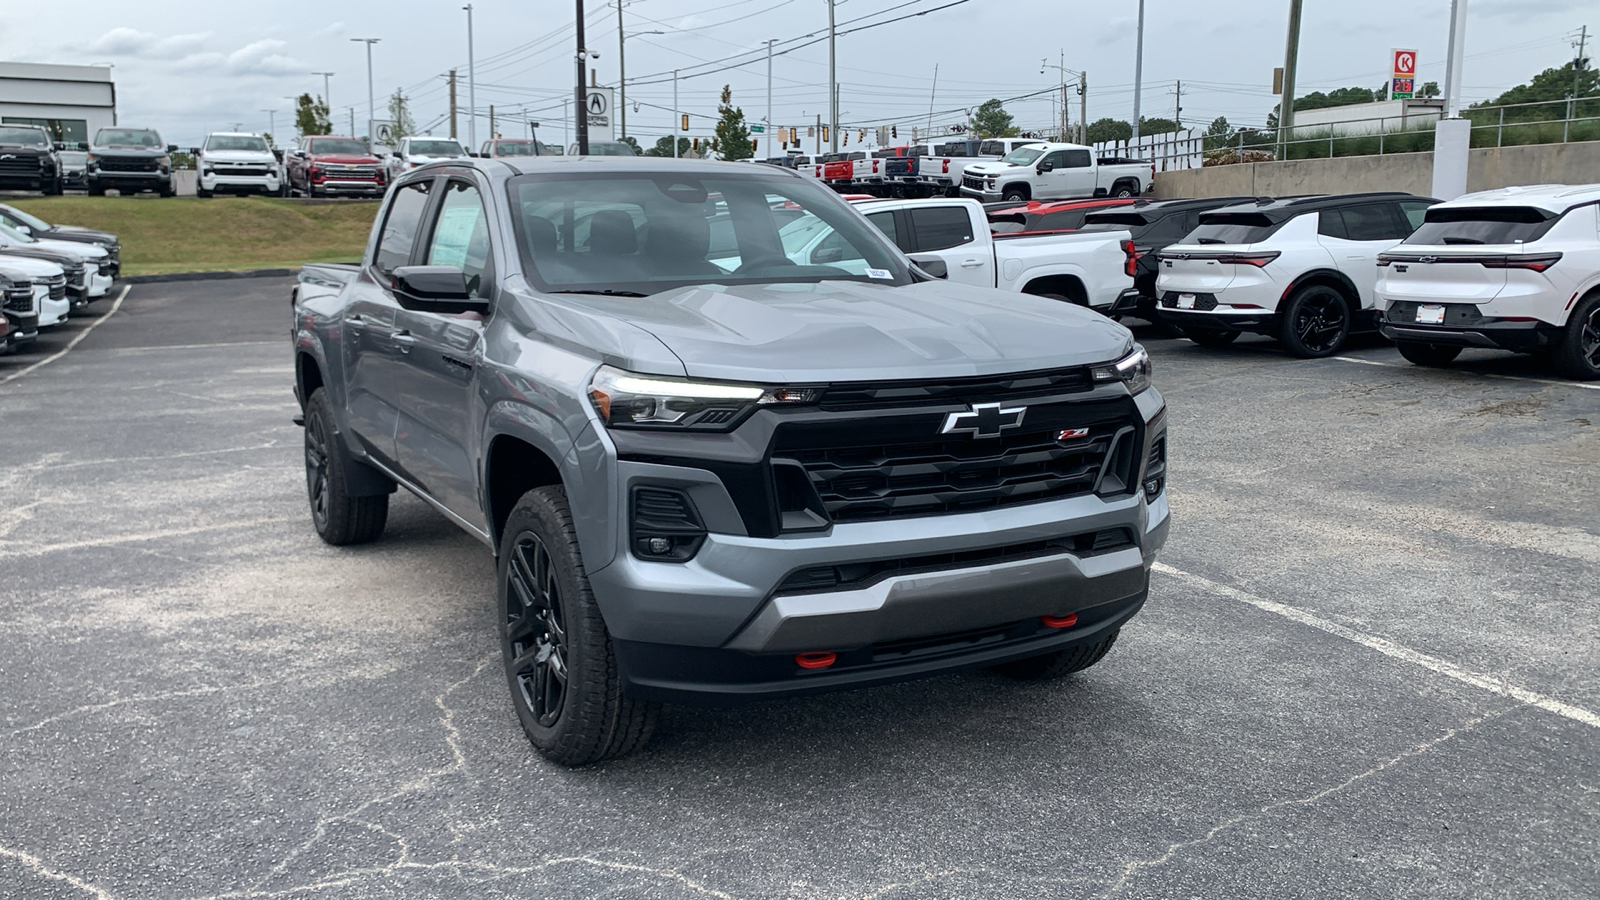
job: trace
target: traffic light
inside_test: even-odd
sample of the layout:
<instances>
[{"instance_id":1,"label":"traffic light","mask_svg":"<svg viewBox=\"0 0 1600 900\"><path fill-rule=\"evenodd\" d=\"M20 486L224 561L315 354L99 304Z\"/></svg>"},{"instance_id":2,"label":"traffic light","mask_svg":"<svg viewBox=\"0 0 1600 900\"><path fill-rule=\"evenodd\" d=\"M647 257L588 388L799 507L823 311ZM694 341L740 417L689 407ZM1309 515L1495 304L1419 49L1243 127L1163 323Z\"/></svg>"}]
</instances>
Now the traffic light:
<instances>
[{"instance_id":1,"label":"traffic light","mask_svg":"<svg viewBox=\"0 0 1600 900\"><path fill-rule=\"evenodd\" d=\"M752 154L756 153L759 149L759 139L752 139L751 144L751 150Z\"/></svg>"},{"instance_id":2,"label":"traffic light","mask_svg":"<svg viewBox=\"0 0 1600 900\"><path fill-rule=\"evenodd\" d=\"M830 142L830 137L829 126L823 125L821 128L821 140L824 142Z\"/></svg>"},{"instance_id":3,"label":"traffic light","mask_svg":"<svg viewBox=\"0 0 1600 900\"><path fill-rule=\"evenodd\" d=\"M891 138L897 139L897 126L891 125Z\"/></svg>"},{"instance_id":4,"label":"traffic light","mask_svg":"<svg viewBox=\"0 0 1600 900\"><path fill-rule=\"evenodd\" d=\"M682 114L681 119L681 124L680 126L681 130L687 132L689 129L689 114Z\"/></svg>"},{"instance_id":5,"label":"traffic light","mask_svg":"<svg viewBox=\"0 0 1600 900\"><path fill-rule=\"evenodd\" d=\"M692 147L693 150L697 155L700 151L700 139L696 136L693 140Z\"/></svg>"},{"instance_id":6,"label":"traffic light","mask_svg":"<svg viewBox=\"0 0 1600 900\"><path fill-rule=\"evenodd\" d=\"M789 130L789 139L788 143L795 144L797 147L799 143L797 128L791 127Z\"/></svg>"},{"instance_id":7,"label":"traffic light","mask_svg":"<svg viewBox=\"0 0 1600 900\"><path fill-rule=\"evenodd\" d=\"M865 136L865 130L861 128L858 132L858 143L864 142Z\"/></svg>"},{"instance_id":8,"label":"traffic light","mask_svg":"<svg viewBox=\"0 0 1600 900\"><path fill-rule=\"evenodd\" d=\"M848 134L847 130L841 133L842 141L841 140L842 145L847 146L849 141Z\"/></svg>"}]
</instances>

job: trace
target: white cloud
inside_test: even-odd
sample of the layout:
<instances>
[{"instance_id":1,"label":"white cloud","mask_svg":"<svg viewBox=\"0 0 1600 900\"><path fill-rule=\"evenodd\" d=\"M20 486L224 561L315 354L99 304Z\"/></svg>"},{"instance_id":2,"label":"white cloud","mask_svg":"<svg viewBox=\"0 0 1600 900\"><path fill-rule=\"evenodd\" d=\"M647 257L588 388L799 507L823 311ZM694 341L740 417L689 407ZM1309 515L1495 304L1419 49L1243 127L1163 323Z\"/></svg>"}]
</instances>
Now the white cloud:
<instances>
[{"instance_id":1,"label":"white cloud","mask_svg":"<svg viewBox=\"0 0 1600 900\"><path fill-rule=\"evenodd\" d=\"M323 28L310 35L314 39L343 36L347 30L344 22L340 21L331 23Z\"/></svg>"},{"instance_id":2,"label":"white cloud","mask_svg":"<svg viewBox=\"0 0 1600 900\"><path fill-rule=\"evenodd\" d=\"M165 37L127 27L119 27L112 29L90 43L87 48L91 55L127 56L157 59L176 59L190 55L204 46L211 37L210 33L196 33L172 35Z\"/></svg>"}]
</instances>

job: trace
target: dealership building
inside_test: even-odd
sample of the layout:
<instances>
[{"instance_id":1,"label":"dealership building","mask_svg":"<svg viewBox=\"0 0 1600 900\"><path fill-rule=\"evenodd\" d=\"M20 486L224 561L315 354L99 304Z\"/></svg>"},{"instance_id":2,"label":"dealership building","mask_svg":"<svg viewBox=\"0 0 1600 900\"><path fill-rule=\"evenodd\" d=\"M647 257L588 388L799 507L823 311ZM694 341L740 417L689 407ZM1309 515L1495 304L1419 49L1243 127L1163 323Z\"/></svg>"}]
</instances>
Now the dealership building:
<instances>
[{"instance_id":1,"label":"dealership building","mask_svg":"<svg viewBox=\"0 0 1600 900\"><path fill-rule=\"evenodd\" d=\"M0 62L0 123L41 125L49 129L55 140L68 143L87 142L97 129L116 124L116 94L109 66L87 66Z\"/></svg>"}]
</instances>

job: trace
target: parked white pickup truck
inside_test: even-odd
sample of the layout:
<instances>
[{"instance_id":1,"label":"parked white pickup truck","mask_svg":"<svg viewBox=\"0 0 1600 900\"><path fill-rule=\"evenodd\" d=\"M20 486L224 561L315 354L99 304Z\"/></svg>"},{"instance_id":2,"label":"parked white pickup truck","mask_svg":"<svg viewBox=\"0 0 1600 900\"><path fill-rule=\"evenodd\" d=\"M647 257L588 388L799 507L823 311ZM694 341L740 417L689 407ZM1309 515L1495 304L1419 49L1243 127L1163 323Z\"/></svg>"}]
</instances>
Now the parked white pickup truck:
<instances>
[{"instance_id":1,"label":"parked white pickup truck","mask_svg":"<svg viewBox=\"0 0 1600 900\"><path fill-rule=\"evenodd\" d=\"M1013 150L1000 160L967 167L963 173L961 195L985 201L1015 201L1069 199L1107 196L1134 197L1144 193L1153 186L1154 164L1145 161L1097 160L1092 148L1081 145L1053 143L1036 143Z\"/></svg>"},{"instance_id":2,"label":"parked white pickup truck","mask_svg":"<svg viewBox=\"0 0 1600 900\"><path fill-rule=\"evenodd\" d=\"M1105 312L1133 282L1126 270L1127 257L1122 245L1131 237L1124 231L1084 232L1012 236L991 234L983 207L970 199L931 199L862 201L853 205L910 257L925 264L929 256L942 260L948 281L1057 298ZM810 252L826 256L826 248L815 248ZM785 235L786 248L791 236Z\"/></svg>"},{"instance_id":3,"label":"parked white pickup truck","mask_svg":"<svg viewBox=\"0 0 1600 900\"><path fill-rule=\"evenodd\" d=\"M466 158L469 154L454 138L436 138L428 136L401 138L400 144L384 161L390 183L405 172L433 161Z\"/></svg>"},{"instance_id":4,"label":"parked white pickup truck","mask_svg":"<svg viewBox=\"0 0 1600 900\"><path fill-rule=\"evenodd\" d=\"M963 175L967 168L982 163L998 161L1020 147L1044 144L1038 139L1009 138L1005 139L966 139L950 141L935 146L932 156L922 160L918 174L921 181L934 193L955 197L961 196Z\"/></svg>"}]
</instances>

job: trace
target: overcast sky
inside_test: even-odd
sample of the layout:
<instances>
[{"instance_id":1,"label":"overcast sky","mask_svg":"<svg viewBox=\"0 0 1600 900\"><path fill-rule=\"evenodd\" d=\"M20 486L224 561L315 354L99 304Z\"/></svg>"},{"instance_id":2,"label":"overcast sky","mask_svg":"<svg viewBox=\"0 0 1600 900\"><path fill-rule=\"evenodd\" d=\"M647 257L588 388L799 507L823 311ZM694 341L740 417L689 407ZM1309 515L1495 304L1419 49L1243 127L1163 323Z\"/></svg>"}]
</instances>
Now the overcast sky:
<instances>
[{"instance_id":1,"label":"overcast sky","mask_svg":"<svg viewBox=\"0 0 1600 900\"><path fill-rule=\"evenodd\" d=\"M410 97L417 124L447 134L445 72L455 66L461 73L460 105L467 107L467 16L459 2L292 0L245 7L74 0L69 4L7 4L0 11L0 59L74 64L113 63L121 123L156 126L173 144L194 145L211 129L265 130L275 108L279 139L292 135L291 94L323 91L318 71L334 71L331 90L337 131L346 131L352 104L359 133L365 131L367 92L365 49L353 37L377 37L372 66L380 119L386 96L401 87ZM1040 74L1040 59L1089 73L1088 116L1132 116L1136 3L1131 0L839 0L836 14L842 31L927 9L928 14L842 36L838 41L841 121L855 125L927 122L931 102L935 127L965 120L965 110L987 99L1047 93L1006 104L1022 126L1048 126L1058 115L1050 89L1060 78L1054 67ZM720 87L728 82L750 121L766 117L767 82L763 40L777 39L772 78L773 118L778 125L805 125L827 109L827 42L798 46L826 33L828 0L625 0L630 133L647 146L671 127L672 68L685 69L678 106L695 116L693 133L709 134ZM1284 55L1288 0L1147 0L1143 113L1171 117L1176 82L1182 80L1184 123L1203 125L1222 115L1235 124L1261 124L1272 107L1271 74ZM573 2L477 0L475 8L479 140L488 135L487 108L540 121L542 139L564 139L562 102L573 86ZM1299 92L1384 84L1391 47L1420 50L1419 80L1443 80L1450 0L1306 0ZM1571 37L1581 25L1600 28L1600 5L1592 0L1470 0L1463 84L1465 100L1483 100L1575 56ZM602 55L592 63L602 84L617 82L617 12L614 6L587 0L588 45ZM526 126L502 124L501 133L521 136ZM734 56L739 68L705 64ZM1075 92L1069 115L1079 116Z\"/></svg>"}]
</instances>

